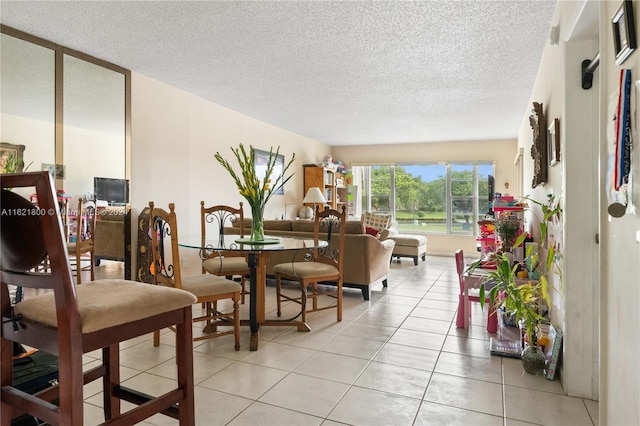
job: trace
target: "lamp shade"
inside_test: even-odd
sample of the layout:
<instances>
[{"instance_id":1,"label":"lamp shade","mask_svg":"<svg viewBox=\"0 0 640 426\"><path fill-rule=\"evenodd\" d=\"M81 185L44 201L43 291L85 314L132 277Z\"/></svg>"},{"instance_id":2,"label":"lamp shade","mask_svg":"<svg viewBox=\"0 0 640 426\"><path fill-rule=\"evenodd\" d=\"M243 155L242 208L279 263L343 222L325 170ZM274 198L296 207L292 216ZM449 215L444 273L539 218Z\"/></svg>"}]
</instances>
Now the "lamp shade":
<instances>
[{"instance_id":1,"label":"lamp shade","mask_svg":"<svg viewBox=\"0 0 640 426\"><path fill-rule=\"evenodd\" d=\"M325 204L327 202L320 189L321 188L315 187L310 187L307 192L303 200L303 204L304 203Z\"/></svg>"}]
</instances>

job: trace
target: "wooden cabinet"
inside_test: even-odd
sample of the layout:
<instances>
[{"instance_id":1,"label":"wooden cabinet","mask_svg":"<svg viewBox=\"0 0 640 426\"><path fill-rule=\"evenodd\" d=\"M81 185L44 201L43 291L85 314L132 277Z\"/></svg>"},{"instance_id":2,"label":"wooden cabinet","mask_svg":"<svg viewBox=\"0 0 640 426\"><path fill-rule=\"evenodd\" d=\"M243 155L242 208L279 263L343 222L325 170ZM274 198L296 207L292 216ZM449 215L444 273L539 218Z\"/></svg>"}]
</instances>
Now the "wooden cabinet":
<instances>
[{"instance_id":1,"label":"wooden cabinet","mask_svg":"<svg viewBox=\"0 0 640 426\"><path fill-rule=\"evenodd\" d=\"M344 184L344 176L334 170L313 164L303 165L304 171L304 190L302 197L304 198L309 188L314 187L320 188L323 193L329 207L333 209L339 209L346 204L348 195L347 188ZM314 207L310 204L306 204L312 207Z\"/></svg>"}]
</instances>

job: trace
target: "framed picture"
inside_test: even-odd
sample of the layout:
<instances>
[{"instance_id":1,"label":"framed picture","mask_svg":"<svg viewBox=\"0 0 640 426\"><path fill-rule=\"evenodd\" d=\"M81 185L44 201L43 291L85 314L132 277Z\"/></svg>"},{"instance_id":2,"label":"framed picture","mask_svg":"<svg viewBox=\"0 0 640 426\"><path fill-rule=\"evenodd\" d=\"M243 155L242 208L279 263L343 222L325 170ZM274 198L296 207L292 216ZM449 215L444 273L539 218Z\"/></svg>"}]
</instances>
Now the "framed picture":
<instances>
[{"instance_id":1,"label":"framed picture","mask_svg":"<svg viewBox=\"0 0 640 426\"><path fill-rule=\"evenodd\" d=\"M553 166L559 163L560 159L560 132L559 119L555 118L550 125L548 129L547 137L549 158L549 165Z\"/></svg>"},{"instance_id":2,"label":"framed picture","mask_svg":"<svg viewBox=\"0 0 640 426\"><path fill-rule=\"evenodd\" d=\"M24 171L24 157L25 145L18 145L4 142L0 142L0 173L18 173Z\"/></svg>"},{"instance_id":3,"label":"framed picture","mask_svg":"<svg viewBox=\"0 0 640 426\"><path fill-rule=\"evenodd\" d=\"M624 0L622 4L612 18L613 33L613 37L615 56L615 61L616 65L621 65L627 58L637 47L635 32L635 27L632 0Z\"/></svg>"},{"instance_id":4,"label":"framed picture","mask_svg":"<svg viewBox=\"0 0 640 426\"><path fill-rule=\"evenodd\" d=\"M267 151L260 150L253 148L253 158L256 174L260 182L264 180L266 174L269 157L269 152ZM282 176L284 168L284 155L278 154L271 176L272 183L276 181L275 180L278 176ZM284 195L284 188L280 187L279 189L273 192L273 194L277 194Z\"/></svg>"}]
</instances>

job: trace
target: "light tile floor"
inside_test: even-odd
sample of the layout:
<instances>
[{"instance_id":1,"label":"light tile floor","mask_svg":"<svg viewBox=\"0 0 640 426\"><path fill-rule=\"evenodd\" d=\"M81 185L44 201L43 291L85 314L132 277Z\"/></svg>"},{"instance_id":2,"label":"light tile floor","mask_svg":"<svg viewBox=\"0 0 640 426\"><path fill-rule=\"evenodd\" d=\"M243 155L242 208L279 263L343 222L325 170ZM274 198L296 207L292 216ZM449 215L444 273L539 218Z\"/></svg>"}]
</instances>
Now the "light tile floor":
<instances>
[{"instance_id":1,"label":"light tile floor","mask_svg":"<svg viewBox=\"0 0 640 426\"><path fill-rule=\"evenodd\" d=\"M598 402L565 396L559 380L551 381L524 373L519 360L489 356L485 314L474 303L470 329L466 331L455 328L458 291L453 257L430 256L416 267L410 259L392 263L386 290L380 282L372 286L371 301L364 301L360 291L344 290L343 322L335 322L335 310L311 313L308 320L313 331L306 333L297 332L291 327L262 327L259 351L248 351L249 332L243 328L240 352L233 351L232 336L194 343L196 417L198 425L484 425L593 425L598 423ZM121 347L122 376L128 384L152 394L159 394L172 385L176 377L172 333L164 331L159 348L153 348L150 335L125 342ZM99 385L93 383L84 387L86 425L103 422ZM120 263L106 263L96 269L99 278L119 273ZM146 424L158 425L177 424L173 419L158 415L147 420ZM268 315L275 316L275 289L268 287ZM96 353L84 357L86 365L96 363ZM240 309L246 317L247 304Z\"/></svg>"}]
</instances>

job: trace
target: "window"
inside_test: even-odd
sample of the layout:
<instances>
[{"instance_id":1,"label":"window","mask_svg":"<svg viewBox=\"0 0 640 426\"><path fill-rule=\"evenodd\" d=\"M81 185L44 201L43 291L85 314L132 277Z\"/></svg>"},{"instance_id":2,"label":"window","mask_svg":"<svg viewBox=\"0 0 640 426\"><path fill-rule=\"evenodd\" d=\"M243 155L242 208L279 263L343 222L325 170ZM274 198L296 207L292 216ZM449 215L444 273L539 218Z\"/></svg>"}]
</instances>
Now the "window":
<instances>
[{"instance_id":1,"label":"window","mask_svg":"<svg viewBox=\"0 0 640 426\"><path fill-rule=\"evenodd\" d=\"M437 233L467 235L477 235L477 221L489 211L488 191L488 177L493 174L493 163L470 163L410 164L358 166L353 166L354 182L359 188L361 208L358 212L369 211L391 212L394 220L398 222L399 231L403 233Z\"/></svg>"}]
</instances>

